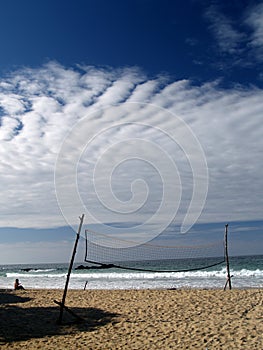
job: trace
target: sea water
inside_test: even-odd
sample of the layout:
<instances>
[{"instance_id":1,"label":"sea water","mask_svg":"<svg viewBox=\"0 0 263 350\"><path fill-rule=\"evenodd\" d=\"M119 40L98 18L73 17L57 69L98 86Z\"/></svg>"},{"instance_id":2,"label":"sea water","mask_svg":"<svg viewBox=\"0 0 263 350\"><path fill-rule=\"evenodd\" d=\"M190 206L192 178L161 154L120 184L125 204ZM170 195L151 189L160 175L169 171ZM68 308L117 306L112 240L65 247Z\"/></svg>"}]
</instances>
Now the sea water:
<instances>
[{"instance_id":1,"label":"sea water","mask_svg":"<svg viewBox=\"0 0 263 350\"><path fill-rule=\"evenodd\" d=\"M82 263L75 263L70 276L69 289L83 289L87 281L87 289L151 289L184 288L223 288L226 281L226 267L225 263L216 266L201 270L181 272L167 272L133 271L113 268L109 269L100 269L79 270L75 268L81 264L86 265ZM64 288L68 270L68 264L48 264L4 265L0 266L0 289L13 288L14 279L18 278L25 288L48 289L62 289ZM233 288L263 288L263 255L258 255L254 256L230 257L230 269L232 277L232 284ZM179 263L177 260L162 261L162 270L177 270ZM160 270L160 261L147 261L147 269ZM143 262L137 262L138 266L143 266Z\"/></svg>"}]
</instances>

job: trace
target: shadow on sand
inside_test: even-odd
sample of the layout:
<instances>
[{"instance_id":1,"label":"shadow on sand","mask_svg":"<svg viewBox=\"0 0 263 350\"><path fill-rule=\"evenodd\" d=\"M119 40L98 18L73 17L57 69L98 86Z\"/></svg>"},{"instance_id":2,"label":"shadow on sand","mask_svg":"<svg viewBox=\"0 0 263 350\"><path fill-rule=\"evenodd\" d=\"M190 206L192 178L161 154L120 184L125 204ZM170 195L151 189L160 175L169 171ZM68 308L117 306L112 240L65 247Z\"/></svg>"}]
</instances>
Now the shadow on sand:
<instances>
[{"instance_id":1,"label":"shadow on sand","mask_svg":"<svg viewBox=\"0 0 263 350\"><path fill-rule=\"evenodd\" d=\"M31 300L31 298L26 297L22 297L18 295L12 293L12 291L4 290L0 290L0 305L3 304L4 304L23 303Z\"/></svg>"},{"instance_id":2,"label":"shadow on sand","mask_svg":"<svg viewBox=\"0 0 263 350\"><path fill-rule=\"evenodd\" d=\"M0 292L0 342L2 343L25 340L33 338L41 338L47 336L73 334L77 332L88 331L92 331L99 327L103 326L109 323L117 323L119 314L111 313L95 308L79 308L75 307L71 308L72 311L85 320L85 321L76 323L76 319L66 312L63 315L63 324L58 326L57 322L59 314L59 307L21 307L12 304L20 303L24 303L32 299L4 292Z\"/></svg>"}]
</instances>

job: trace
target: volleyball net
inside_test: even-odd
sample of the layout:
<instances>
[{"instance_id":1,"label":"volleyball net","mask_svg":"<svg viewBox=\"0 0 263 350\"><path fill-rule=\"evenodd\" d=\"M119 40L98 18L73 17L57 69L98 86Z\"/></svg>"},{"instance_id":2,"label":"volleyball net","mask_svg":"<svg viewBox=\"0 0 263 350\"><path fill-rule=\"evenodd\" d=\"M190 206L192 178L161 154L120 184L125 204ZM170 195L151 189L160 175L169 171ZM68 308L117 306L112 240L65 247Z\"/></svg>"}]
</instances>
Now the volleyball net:
<instances>
[{"instance_id":1,"label":"volleyball net","mask_svg":"<svg viewBox=\"0 0 263 350\"><path fill-rule=\"evenodd\" d=\"M113 268L139 271L162 272L182 272L206 269L221 264L225 262L224 239L217 241L204 244L184 245L173 245L169 244L165 245L158 240L153 240L149 242L138 244L132 241L126 240L89 230L85 230L85 256L84 260L88 265L82 268L90 269L95 268Z\"/></svg>"}]
</instances>

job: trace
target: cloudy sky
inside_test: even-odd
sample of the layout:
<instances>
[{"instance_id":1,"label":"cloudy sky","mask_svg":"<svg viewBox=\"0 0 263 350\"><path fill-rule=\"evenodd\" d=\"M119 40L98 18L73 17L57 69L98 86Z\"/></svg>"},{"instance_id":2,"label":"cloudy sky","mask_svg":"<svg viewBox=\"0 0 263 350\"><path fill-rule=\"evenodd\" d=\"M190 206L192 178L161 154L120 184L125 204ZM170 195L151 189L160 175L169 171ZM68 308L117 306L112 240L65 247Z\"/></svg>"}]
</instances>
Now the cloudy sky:
<instances>
[{"instance_id":1,"label":"cloudy sky","mask_svg":"<svg viewBox=\"0 0 263 350\"><path fill-rule=\"evenodd\" d=\"M171 1L165 0L89 1L19 1L14 0L2 5L0 16L1 57L0 62L0 172L1 176L0 247L0 263L19 263L67 261L75 238L73 230L78 223L78 216L85 213L85 227L141 242L154 238L170 224L169 233L200 232L200 227L212 232L224 230L224 224L228 222L233 233L232 251L236 254L262 253L263 241L262 207L263 172L262 167L263 133L263 1Z\"/></svg>"}]
</instances>

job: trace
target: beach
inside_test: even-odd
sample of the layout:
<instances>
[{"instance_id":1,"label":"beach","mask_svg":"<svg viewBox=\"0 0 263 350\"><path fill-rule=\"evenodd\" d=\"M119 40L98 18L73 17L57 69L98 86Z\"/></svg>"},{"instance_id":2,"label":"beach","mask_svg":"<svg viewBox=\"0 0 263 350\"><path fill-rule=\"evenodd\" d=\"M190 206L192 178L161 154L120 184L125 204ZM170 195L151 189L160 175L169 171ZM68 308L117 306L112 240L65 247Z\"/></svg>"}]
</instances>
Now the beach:
<instances>
[{"instance_id":1,"label":"beach","mask_svg":"<svg viewBox=\"0 0 263 350\"><path fill-rule=\"evenodd\" d=\"M0 345L1 349L104 349L253 349L263 349L263 289L236 289L230 290L206 289L116 290L69 290L66 299L66 305L76 314L83 319L78 321L68 312L64 310L61 325L57 324L60 308L53 300L62 301L63 290L53 289L39 290L31 289L17 291L9 290L0 290Z\"/></svg>"}]
</instances>

